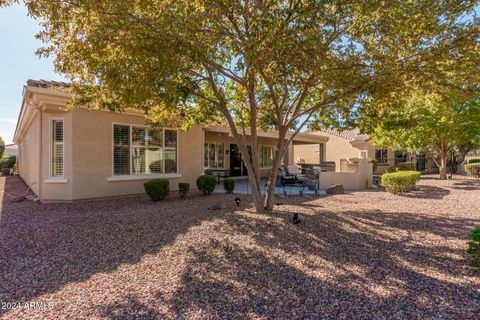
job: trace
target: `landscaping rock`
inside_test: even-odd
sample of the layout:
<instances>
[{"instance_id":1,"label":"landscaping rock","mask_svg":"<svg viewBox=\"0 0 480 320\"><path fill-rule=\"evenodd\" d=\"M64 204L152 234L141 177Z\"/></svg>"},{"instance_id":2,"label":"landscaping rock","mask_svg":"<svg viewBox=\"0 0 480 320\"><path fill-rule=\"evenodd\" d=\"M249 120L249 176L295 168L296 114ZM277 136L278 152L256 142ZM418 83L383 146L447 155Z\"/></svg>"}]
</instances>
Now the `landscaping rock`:
<instances>
[{"instance_id":1,"label":"landscaping rock","mask_svg":"<svg viewBox=\"0 0 480 320\"><path fill-rule=\"evenodd\" d=\"M205 196L192 192L191 197L181 201L170 198L154 203L146 196L66 203L44 203L26 200L19 202L4 193L21 196L28 187L19 177L0 177L0 302L21 302L21 307L0 310L1 320L34 319L304 319L479 319L479 271L468 265L466 240L471 226L480 225L480 181L421 179L418 191L401 196L379 191L365 191L309 199L293 196L282 199L283 204L267 214L253 214L249 196L238 196L246 209L236 207L233 196L222 194ZM294 212L303 221L299 224L292 224ZM207 210L214 205L221 205L222 211Z\"/></svg>"},{"instance_id":2,"label":"landscaping rock","mask_svg":"<svg viewBox=\"0 0 480 320\"><path fill-rule=\"evenodd\" d=\"M324 191L328 194L344 194L344 188L342 184L336 184L329 187Z\"/></svg>"}]
</instances>

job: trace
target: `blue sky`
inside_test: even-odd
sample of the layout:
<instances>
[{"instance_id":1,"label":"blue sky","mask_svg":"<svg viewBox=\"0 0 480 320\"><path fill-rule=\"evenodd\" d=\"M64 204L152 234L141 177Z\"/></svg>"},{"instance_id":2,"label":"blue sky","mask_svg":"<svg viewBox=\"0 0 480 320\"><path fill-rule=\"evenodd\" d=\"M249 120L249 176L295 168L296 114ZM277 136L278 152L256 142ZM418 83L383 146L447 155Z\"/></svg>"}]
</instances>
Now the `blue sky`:
<instances>
[{"instance_id":1,"label":"blue sky","mask_svg":"<svg viewBox=\"0 0 480 320\"><path fill-rule=\"evenodd\" d=\"M25 7L18 5L5 8L0 8L0 136L4 139L5 143L11 143L13 138L16 123L20 109L22 100L22 90L24 85L28 79L65 80L63 76L55 73L53 66L52 59L39 58L35 53L36 49L43 45L39 40L35 39L35 35L40 29L36 21L27 16L27 11Z\"/></svg>"}]
</instances>

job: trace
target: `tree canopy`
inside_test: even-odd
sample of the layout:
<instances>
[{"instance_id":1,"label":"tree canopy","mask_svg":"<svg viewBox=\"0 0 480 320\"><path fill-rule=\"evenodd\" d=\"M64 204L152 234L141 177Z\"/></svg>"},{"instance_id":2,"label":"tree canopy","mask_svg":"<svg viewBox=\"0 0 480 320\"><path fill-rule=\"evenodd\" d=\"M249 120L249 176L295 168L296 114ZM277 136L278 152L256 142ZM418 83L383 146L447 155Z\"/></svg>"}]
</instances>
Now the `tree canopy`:
<instances>
[{"instance_id":1,"label":"tree canopy","mask_svg":"<svg viewBox=\"0 0 480 320\"><path fill-rule=\"evenodd\" d=\"M5 150L5 144L3 139L2 138L1 136L0 138L0 159L2 158Z\"/></svg>"},{"instance_id":2,"label":"tree canopy","mask_svg":"<svg viewBox=\"0 0 480 320\"><path fill-rule=\"evenodd\" d=\"M271 209L274 188L271 184L263 205L259 193L260 175L256 142L257 130L278 129L279 137L270 181L275 180L278 167L291 139L306 126L348 117L360 98L371 95L393 99L421 82L425 85L437 81L431 75L450 72L457 65L453 62L461 59L466 68L478 68L478 24L471 18L478 1L445 0L441 1L294 1L244 1L222 0L168 1L94 0L25 0L31 16L42 20L43 31L38 35L47 45L38 52L43 55L54 54L56 70L67 75L73 82L73 105L122 111L128 108L142 109L150 120L159 125L173 121L183 128L196 124L221 123L228 125L243 155L248 154L246 131L250 127L252 156L244 158L248 171L257 210ZM295 133L286 138L288 129Z\"/></svg>"},{"instance_id":3,"label":"tree canopy","mask_svg":"<svg viewBox=\"0 0 480 320\"><path fill-rule=\"evenodd\" d=\"M443 95L436 93L428 93L417 91L411 95L397 101L388 108L383 108L381 112L371 105L367 109L360 122L364 130L370 134L375 144L379 145L412 150L426 153L436 162L440 169L442 178L446 178L446 172L447 156L453 151L465 152L480 147L480 97L465 98L457 92L453 92Z\"/></svg>"}]
</instances>

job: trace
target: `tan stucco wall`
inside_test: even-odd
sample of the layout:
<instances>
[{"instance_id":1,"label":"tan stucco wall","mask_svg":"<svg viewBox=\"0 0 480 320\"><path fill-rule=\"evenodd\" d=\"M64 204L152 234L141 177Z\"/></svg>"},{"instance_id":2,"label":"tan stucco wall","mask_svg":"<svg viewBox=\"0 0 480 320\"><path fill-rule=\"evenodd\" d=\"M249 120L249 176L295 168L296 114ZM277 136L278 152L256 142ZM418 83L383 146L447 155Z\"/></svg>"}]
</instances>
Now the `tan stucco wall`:
<instances>
[{"instance_id":1,"label":"tan stucco wall","mask_svg":"<svg viewBox=\"0 0 480 320\"><path fill-rule=\"evenodd\" d=\"M344 159L361 157L361 152L365 150L371 159L375 158L375 148L371 142L353 142L345 138L325 132L316 132L329 138L325 145L324 161L334 161L336 165L335 171L341 171L341 160ZM316 158L312 157L314 146L308 145L304 146L295 146L294 150L295 154L294 159L304 158L307 163L310 162L306 159L319 160ZM393 149L388 149L388 163L383 165L379 165L375 173L380 174L387 170L389 167L394 165L395 158Z\"/></svg>"},{"instance_id":2,"label":"tan stucco wall","mask_svg":"<svg viewBox=\"0 0 480 320\"><path fill-rule=\"evenodd\" d=\"M73 161L71 165L72 171L72 200L99 197L106 197L144 193L143 183L153 177L145 178L141 180L125 181L108 181L113 175L113 123L133 125L146 125L143 116L77 109L72 112L72 145L76 146L71 150ZM169 178L171 191L178 190L178 182L189 182L192 189L196 189L195 180L203 173L202 162L202 149L203 133L201 128L197 127L186 132L178 131L177 140L177 150L178 172L182 177Z\"/></svg>"},{"instance_id":3,"label":"tan stucco wall","mask_svg":"<svg viewBox=\"0 0 480 320\"><path fill-rule=\"evenodd\" d=\"M319 178L320 185L320 189L325 189L333 185L338 184L342 184L345 190L353 191L366 189L372 187L372 166L368 163L362 163L364 164L359 164L354 172L321 172Z\"/></svg>"},{"instance_id":4,"label":"tan stucco wall","mask_svg":"<svg viewBox=\"0 0 480 320\"><path fill-rule=\"evenodd\" d=\"M112 113L101 111L89 111L85 109L76 109L72 111L63 111L56 107L47 106L41 113L37 112L25 134L28 141L19 143L19 172L21 176L29 185L33 183L32 188L42 201L63 201L117 196L144 193L143 182L160 176L153 176L140 180L118 181L108 181L113 175L113 124L117 123L133 125L145 125L144 117L139 115ZM179 177L169 178L171 191L178 190L178 182L189 182L192 189L197 188L195 184L197 177L203 174L203 130L199 126L186 132L178 131L177 140L177 156ZM50 155L51 123L52 119L64 119L64 181L56 181L50 178ZM43 147L39 149L41 137ZM40 135L40 116L42 128Z\"/></svg>"},{"instance_id":5,"label":"tan stucco wall","mask_svg":"<svg viewBox=\"0 0 480 320\"><path fill-rule=\"evenodd\" d=\"M36 113L27 127L26 132L18 146L17 171L18 169L20 175L26 183L37 195L39 192L39 152L40 114Z\"/></svg>"},{"instance_id":6,"label":"tan stucco wall","mask_svg":"<svg viewBox=\"0 0 480 320\"><path fill-rule=\"evenodd\" d=\"M299 144L293 145L293 149L294 161L298 162L299 159L304 159L305 163L314 164L318 164L326 159L324 155L325 151L325 144L321 143L322 144Z\"/></svg>"},{"instance_id":7,"label":"tan stucco wall","mask_svg":"<svg viewBox=\"0 0 480 320\"><path fill-rule=\"evenodd\" d=\"M41 150L42 156L41 167L41 180L42 184L41 201L55 200L70 200L74 199L73 188L73 179L76 178L73 173L72 167L73 159L73 142L72 112L66 112L52 106L48 106L42 113L42 146ZM67 181L67 183L57 183L51 179L51 153L52 129L51 124L53 119L59 119L63 120L64 126L64 177Z\"/></svg>"}]
</instances>

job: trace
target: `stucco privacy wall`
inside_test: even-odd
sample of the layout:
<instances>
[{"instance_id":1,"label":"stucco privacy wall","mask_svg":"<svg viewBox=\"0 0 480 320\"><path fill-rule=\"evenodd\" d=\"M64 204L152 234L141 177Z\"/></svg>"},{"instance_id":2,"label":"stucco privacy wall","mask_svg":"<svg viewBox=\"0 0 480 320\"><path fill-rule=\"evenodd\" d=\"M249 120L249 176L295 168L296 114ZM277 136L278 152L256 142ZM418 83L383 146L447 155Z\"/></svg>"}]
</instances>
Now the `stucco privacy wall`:
<instances>
[{"instance_id":1,"label":"stucco privacy wall","mask_svg":"<svg viewBox=\"0 0 480 320\"><path fill-rule=\"evenodd\" d=\"M335 171L341 171L341 160L344 159L361 157L361 151L367 151L367 157L373 159L375 158L375 148L370 141L362 142L353 141L327 132L317 132L314 134L320 134L329 138L325 144L324 161L334 161L336 165ZM307 159L318 160L318 158L312 156L312 147L302 146L295 146L294 151L294 159L303 158L308 163ZM383 173L389 167L394 165L395 158L393 149L388 149L387 157L388 161L387 163L379 166L376 173Z\"/></svg>"},{"instance_id":2,"label":"stucco privacy wall","mask_svg":"<svg viewBox=\"0 0 480 320\"><path fill-rule=\"evenodd\" d=\"M342 184L345 189L350 191L361 190L372 187L372 166L368 159L362 159L357 163L352 166L353 170L350 172L321 172L319 178L320 185L320 189L325 189L333 185L338 184Z\"/></svg>"},{"instance_id":3,"label":"stucco privacy wall","mask_svg":"<svg viewBox=\"0 0 480 320\"><path fill-rule=\"evenodd\" d=\"M372 143L368 141L366 142L359 142L355 141L353 142L343 139L348 143L355 149L359 152L364 151L362 150L367 150L367 157L371 159L375 159L375 149L376 149ZM379 164L374 174L381 174L385 172L390 167L395 166L395 151L389 147L387 150L387 163ZM360 157L360 153L358 155L354 157Z\"/></svg>"}]
</instances>

